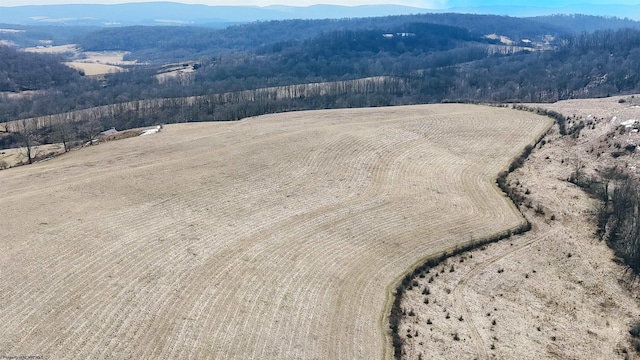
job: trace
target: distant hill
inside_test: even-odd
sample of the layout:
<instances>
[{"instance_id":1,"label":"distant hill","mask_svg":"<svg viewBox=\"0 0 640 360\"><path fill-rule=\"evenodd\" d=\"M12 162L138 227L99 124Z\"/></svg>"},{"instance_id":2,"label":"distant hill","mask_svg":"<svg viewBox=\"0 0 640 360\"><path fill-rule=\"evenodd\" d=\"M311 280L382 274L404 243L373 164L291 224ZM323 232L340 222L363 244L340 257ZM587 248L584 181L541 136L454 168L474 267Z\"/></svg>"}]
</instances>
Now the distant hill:
<instances>
[{"instance_id":1,"label":"distant hill","mask_svg":"<svg viewBox=\"0 0 640 360\"><path fill-rule=\"evenodd\" d=\"M104 28L73 38L71 42L79 44L81 48L87 51L129 51L132 59L156 62L177 61L215 56L226 53L249 50L272 44L293 43L311 39L322 34L344 31L374 30L379 37L384 32L393 32L409 23L424 23L455 27L467 30L477 39L489 34L497 33L518 40L525 38L538 41L547 35L558 36L565 33L571 33L571 29L538 20L488 15L448 14L422 14L418 15L388 16L384 17L332 20L292 20L257 22L229 27L225 29L211 29L189 26L158 26L154 27L138 26Z\"/></svg>"},{"instance_id":2,"label":"distant hill","mask_svg":"<svg viewBox=\"0 0 640 360\"><path fill-rule=\"evenodd\" d=\"M566 29L569 29L571 33L591 32L608 29L615 30L626 28L640 28L640 22L628 19L615 18L590 15L580 15L576 14L570 15L565 15L557 14L555 15L540 16L529 18L531 20L539 22L545 26L560 26Z\"/></svg>"},{"instance_id":3,"label":"distant hill","mask_svg":"<svg viewBox=\"0 0 640 360\"><path fill-rule=\"evenodd\" d=\"M273 20L298 19L349 18L424 13L427 9L394 5L359 6L352 7L329 5L318 5L306 7L278 6L261 7L253 6L212 6L163 2L149 2L145 3L131 3L107 5L55 5L0 7L0 23L29 25L44 24L98 26L153 25L210 25L218 27L223 24Z\"/></svg>"},{"instance_id":4,"label":"distant hill","mask_svg":"<svg viewBox=\"0 0 640 360\"><path fill-rule=\"evenodd\" d=\"M581 14L599 16L605 16L634 19L635 20L640 20L640 5L622 5L614 4L600 5L588 4L548 7L532 5L515 5L510 5L471 6L453 7L449 8L448 11L463 13L485 14L506 15L521 17L526 17L543 16L561 14Z\"/></svg>"},{"instance_id":5,"label":"distant hill","mask_svg":"<svg viewBox=\"0 0 640 360\"><path fill-rule=\"evenodd\" d=\"M51 5L4 7L0 6L0 23L28 25L105 26L151 25L204 25L221 28L233 24L261 21L295 19L325 19L375 17L379 16L450 12L463 13L505 15L521 17L542 16L560 14L580 14L640 19L640 5L596 5L548 6L530 5L526 2L511 2L511 5L495 5L479 6L470 1L449 1L449 8L429 9L425 8L394 5L342 6L334 5L317 5L305 7L285 6L280 5L263 7L251 6L212 6L166 2L129 3L106 5Z\"/></svg>"},{"instance_id":6,"label":"distant hill","mask_svg":"<svg viewBox=\"0 0 640 360\"><path fill-rule=\"evenodd\" d=\"M129 51L132 59L155 62L178 61L215 56L231 52L245 51L268 45L282 43L303 41L325 33L340 31L377 30L378 34L400 28L408 23L425 23L456 27L465 29L477 39L490 34L505 36L516 42L525 39L532 41L544 42L548 35L555 38L567 34L578 34L584 31L589 32L606 29L640 28L640 23L635 21L582 15L560 15L547 17L521 18L490 15L479 15L448 13L436 14L427 14L332 20L298 20L266 21L231 26L224 29L215 29L192 26L137 26L102 28L74 37L70 37L69 41L80 45L85 51ZM17 34L4 34L10 41L9 35L15 36Z\"/></svg>"}]
</instances>

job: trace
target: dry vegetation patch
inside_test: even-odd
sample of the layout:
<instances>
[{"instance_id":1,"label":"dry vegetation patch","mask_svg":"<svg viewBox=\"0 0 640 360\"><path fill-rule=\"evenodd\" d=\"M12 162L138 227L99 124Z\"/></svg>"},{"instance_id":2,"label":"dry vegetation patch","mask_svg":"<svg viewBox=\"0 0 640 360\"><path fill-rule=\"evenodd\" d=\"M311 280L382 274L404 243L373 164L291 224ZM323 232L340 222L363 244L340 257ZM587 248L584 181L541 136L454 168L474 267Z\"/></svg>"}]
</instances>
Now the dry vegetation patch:
<instances>
[{"instance_id":1,"label":"dry vegetation patch","mask_svg":"<svg viewBox=\"0 0 640 360\"><path fill-rule=\"evenodd\" d=\"M393 356L388 340L386 316L396 282L406 270L429 255L521 225L525 221L495 185L495 176L528 144L551 125L545 118L513 110L465 105L432 105L426 106L300 112L260 117L232 123L198 123L166 126L160 134L104 143L47 162L0 172L0 208L5 216L0 232L0 355L40 355L50 358L267 358L370 359Z\"/></svg>"},{"instance_id":2,"label":"dry vegetation patch","mask_svg":"<svg viewBox=\"0 0 640 360\"><path fill-rule=\"evenodd\" d=\"M125 69L121 67L112 65L96 63L75 61L73 62L65 62L64 64L68 66L76 69L82 72L87 76L94 76L125 71Z\"/></svg>"},{"instance_id":3,"label":"dry vegetation patch","mask_svg":"<svg viewBox=\"0 0 640 360\"><path fill-rule=\"evenodd\" d=\"M28 161L26 154L26 150L23 148L13 148L11 149L4 149L0 150L0 170L7 169L16 166L26 164ZM49 159L64 153L64 148L62 144L48 144L46 145L42 145L34 148L35 156L35 161Z\"/></svg>"},{"instance_id":4,"label":"dry vegetation patch","mask_svg":"<svg viewBox=\"0 0 640 360\"><path fill-rule=\"evenodd\" d=\"M67 53L76 55L80 52L76 44L63 44L65 45L49 46L41 46L25 48L24 47L23 51L35 53L44 53L59 54L63 54Z\"/></svg>"},{"instance_id":5,"label":"dry vegetation patch","mask_svg":"<svg viewBox=\"0 0 640 360\"><path fill-rule=\"evenodd\" d=\"M569 358L609 359L618 358L638 358L628 332L640 316L637 285L631 281L625 268L613 261L613 252L596 237L595 214L597 202L568 180L578 168L583 176L597 175L599 169L617 165L633 173L637 164L635 151L627 151L620 155L614 155L628 144L640 144L640 136L630 128L621 130L620 123L640 117L635 97L625 96L615 98L565 101L554 104L529 104L566 115L568 135L561 136L556 127L546 136L523 166L507 178L523 212L533 225L531 232L451 258L416 280L417 285L404 298L403 307L407 313L399 332L405 337L404 356L411 359L446 358L512 359ZM427 287L429 295L423 293Z\"/></svg>"},{"instance_id":6,"label":"dry vegetation patch","mask_svg":"<svg viewBox=\"0 0 640 360\"><path fill-rule=\"evenodd\" d=\"M116 51L92 52L83 52L75 43L55 46L41 46L26 48L23 51L38 53L67 54L72 61L63 63L68 66L83 72L87 76L95 76L124 71L127 70L121 66L130 65L136 65L138 61L124 60L125 56L129 54L128 52Z\"/></svg>"}]
</instances>

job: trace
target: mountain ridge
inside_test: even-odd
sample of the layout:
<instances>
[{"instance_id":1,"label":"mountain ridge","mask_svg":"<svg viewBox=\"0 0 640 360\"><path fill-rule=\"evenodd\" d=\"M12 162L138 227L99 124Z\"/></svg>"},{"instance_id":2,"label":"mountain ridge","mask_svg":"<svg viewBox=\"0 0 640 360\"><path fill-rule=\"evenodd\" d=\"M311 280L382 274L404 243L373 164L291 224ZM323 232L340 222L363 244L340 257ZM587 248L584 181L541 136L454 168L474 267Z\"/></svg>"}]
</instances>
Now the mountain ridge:
<instances>
[{"instance_id":1,"label":"mountain ridge","mask_svg":"<svg viewBox=\"0 0 640 360\"><path fill-rule=\"evenodd\" d=\"M595 5L587 4L556 7L549 6L507 5L468 6L451 7L446 9L431 9L399 5L366 5L354 6L332 5L313 5L304 7L280 5L262 6L212 6L171 2L144 2L142 3L65 5L29 5L9 7L0 7L0 23L22 25L99 26L154 25L216 25L223 26L227 24L277 20L300 19L315 19L376 17L381 16L452 12L461 13L505 15L518 17L563 14L581 14L618 17L640 20L640 5Z\"/></svg>"}]
</instances>

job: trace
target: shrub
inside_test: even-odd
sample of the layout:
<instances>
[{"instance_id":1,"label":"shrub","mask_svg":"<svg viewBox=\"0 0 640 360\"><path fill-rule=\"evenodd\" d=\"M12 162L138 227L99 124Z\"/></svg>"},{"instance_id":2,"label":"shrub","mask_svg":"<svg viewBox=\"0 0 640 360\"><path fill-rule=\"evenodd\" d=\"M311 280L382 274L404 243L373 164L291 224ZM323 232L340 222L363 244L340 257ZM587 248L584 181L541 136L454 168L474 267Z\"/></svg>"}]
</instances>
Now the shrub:
<instances>
[{"instance_id":1,"label":"shrub","mask_svg":"<svg viewBox=\"0 0 640 360\"><path fill-rule=\"evenodd\" d=\"M632 325L630 330L629 331L630 334L635 338L640 338L640 321L637 321Z\"/></svg>"}]
</instances>

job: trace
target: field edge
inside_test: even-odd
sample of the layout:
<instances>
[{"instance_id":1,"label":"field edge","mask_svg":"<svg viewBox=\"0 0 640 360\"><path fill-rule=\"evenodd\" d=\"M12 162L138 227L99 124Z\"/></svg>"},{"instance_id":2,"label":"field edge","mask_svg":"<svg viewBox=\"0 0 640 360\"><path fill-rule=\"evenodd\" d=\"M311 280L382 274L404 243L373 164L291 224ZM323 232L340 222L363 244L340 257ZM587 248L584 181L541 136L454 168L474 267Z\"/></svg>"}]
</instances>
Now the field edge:
<instances>
[{"instance_id":1,"label":"field edge","mask_svg":"<svg viewBox=\"0 0 640 360\"><path fill-rule=\"evenodd\" d=\"M402 293L396 290L403 289L404 282L411 280L427 267L433 266L449 258L485 245L507 239L514 235L526 233L531 229L531 225L509 196L498 185L497 180L500 173L505 172L509 174L517 169L509 170L513 164L522 158L528 156L527 147L535 147L542 141L556 122L548 116L540 115L541 119L545 119L548 125L535 135L534 140L523 147L518 155L513 157L503 169L498 172L492 182L493 187L499 195L508 198L507 202L516 213L520 215L521 223L513 227L479 239L472 239L461 245L459 244L450 248L424 257L414 263L402 274L386 287L385 305L379 323L385 346L383 348L382 359L394 359L395 349L393 339L394 334L391 329L391 315L395 305L399 303Z\"/></svg>"}]
</instances>

